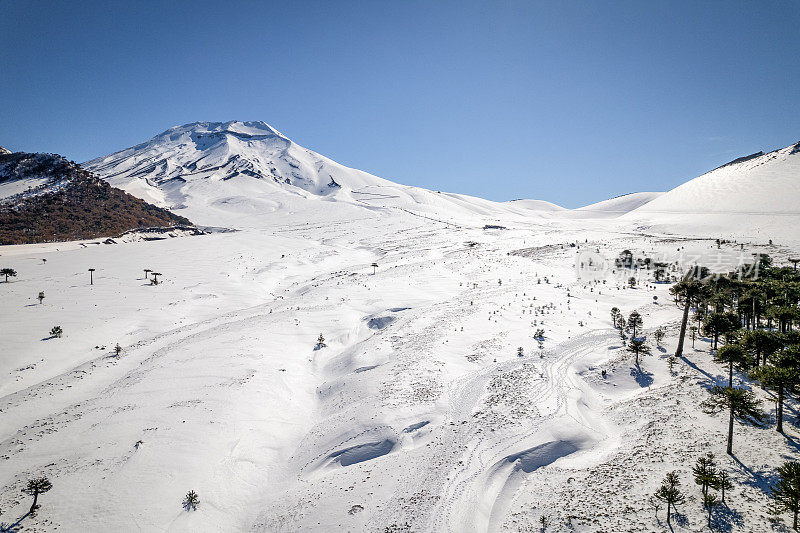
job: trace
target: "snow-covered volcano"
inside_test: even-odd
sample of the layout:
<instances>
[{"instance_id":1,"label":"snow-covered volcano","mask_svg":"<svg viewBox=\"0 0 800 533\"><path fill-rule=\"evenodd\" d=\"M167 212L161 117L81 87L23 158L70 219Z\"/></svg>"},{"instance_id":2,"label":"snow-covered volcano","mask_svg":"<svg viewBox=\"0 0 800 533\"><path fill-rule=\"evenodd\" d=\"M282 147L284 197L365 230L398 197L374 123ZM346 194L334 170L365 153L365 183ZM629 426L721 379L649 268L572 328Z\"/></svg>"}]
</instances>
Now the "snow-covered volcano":
<instances>
[{"instance_id":1,"label":"snow-covered volcano","mask_svg":"<svg viewBox=\"0 0 800 533\"><path fill-rule=\"evenodd\" d=\"M159 187L169 191L171 184L181 184L208 179L222 181L244 176L261 179L281 187L289 186L317 195L325 195L335 192L343 186L352 189L373 185L384 185L387 181L361 171L345 167L294 143L267 123L260 121L196 122L171 128L148 141L116 153L87 162L86 166L104 175L109 181L129 186L139 180L141 186Z\"/></svg>"},{"instance_id":2,"label":"snow-covered volcano","mask_svg":"<svg viewBox=\"0 0 800 533\"><path fill-rule=\"evenodd\" d=\"M227 122L197 122L171 128L141 144L86 162L84 166L103 177L113 185L158 205L172 209L188 209L187 215L206 223L242 223L242 216L255 217L280 210L291 211L299 198L320 201L335 200L362 208L386 208L410 210L419 214L450 220L473 216L486 217L488 221L510 215L527 217L544 215L563 209L548 202L494 202L464 195L431 191L426 189L401 185L340 164L295 143L265 122L257 121L248 122L231 121Z\"/></svg>"}]
</instances>

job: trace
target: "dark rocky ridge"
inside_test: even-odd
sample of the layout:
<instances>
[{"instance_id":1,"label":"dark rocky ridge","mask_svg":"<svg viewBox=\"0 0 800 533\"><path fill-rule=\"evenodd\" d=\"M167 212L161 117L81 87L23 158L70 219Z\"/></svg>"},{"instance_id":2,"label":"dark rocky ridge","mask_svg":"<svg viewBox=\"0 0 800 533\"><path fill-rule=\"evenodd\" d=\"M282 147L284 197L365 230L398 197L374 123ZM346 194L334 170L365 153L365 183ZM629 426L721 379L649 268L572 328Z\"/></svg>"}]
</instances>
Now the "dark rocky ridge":
<instances>
[{"instance_id":1,"label":"dark rocky ridge","mask_svg":"<svg viewBox=\"0 0 800 533\"><path fill-rule=\"evenodd\" d=\"M0 199L0 245L50 242L89 239L106 236L114 237L137 228L191 225L189 220L146 202L110 185L90 172L56 154L6 153L0 152L0 190L15 181L27 179L38 179L36 186Z\"/></svg>"}]
</instances>

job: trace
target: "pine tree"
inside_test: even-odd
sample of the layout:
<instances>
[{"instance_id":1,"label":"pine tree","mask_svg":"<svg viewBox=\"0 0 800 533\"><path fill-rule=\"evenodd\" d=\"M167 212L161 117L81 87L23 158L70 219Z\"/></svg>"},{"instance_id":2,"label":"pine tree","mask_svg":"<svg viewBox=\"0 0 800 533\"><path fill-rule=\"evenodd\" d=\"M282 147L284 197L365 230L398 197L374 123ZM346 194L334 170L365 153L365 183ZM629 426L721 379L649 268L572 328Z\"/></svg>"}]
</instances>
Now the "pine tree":
<instances>
[{"instance_id":1,"label":"pine tree","mask_svg":"<svg viewBox=\"0 0 800 533\"><path fill-rule=\"evenodd\" d=\"M37 504L39 495L47 492L52 489L52 485L46 476L29 480L26 486L21 491L26 494L32 495L34 499L29 511L32 515L40 506Z\"/></svg>"},{"instance_id":2,"label":"pine tree","mask_svg":"<svg viewBox=\"0 0 800 533\"><path fill-rule=\"evenodd\" d=\"M197 494L194 490L190 490L186 495L182 503L182 505L186 511L192 510L196 510L199 503L199 498Z\"/></svg>"},{"instance_id":3,"label":"pine tree","mask_svg":"<svg viewBox=\"0 0 800 533\"><path fill-rule=\"evenodd\" d=\"M119 344L120 343L117 343L114 349L115 353L116 358L117 357L121 354L122 348Z\"/></svg>"},{"instance_id":4,"label":"pine tree","mask_svg":"<svg viewBox=\"0 0 800 533\"><path fill-rule=\"evenodd\" d=\"M44 291L40 291L37 297L40 303L40 305L42 304L44 297L45 299L45 295Z\"/></svg>"},{"instance_id":5,"label":"pine tree","mask_svg":"<svg viewBox=\"0 0 800 533\"><path fill-rule=\"evenodd\" d=\"M518 357L522 357L524 354L523 348L522 347L518 347L517 352Z\"/></svg>"},{"instance_id":6,"label":"pine tree","mask_svg":"<svg viewBox=\"0 0 800 533\"><path fill-rule=\"evenodd\" d=\"M317 340L317 344L316 346L318 349L324 347L326 347L325 340L325 339L322 333L321 332Z\"/></svg>"},{"instance_id":7,"label":"pine tree","mask_svg":"<svg viewBox=\"0 0 800 533\"><path fill-rule=\"evenodd\" d=\"M51 330L50 332L51 336L57 338L61 338L62 334L63 334L63 330L61 326L54 326Z\"/></svg>"},{"instance_id":8,"label":"pine tree","mask_svg":"<svg viewBox=\"0 0 800 533\"><path fill-rule=\"evenodd\" d=\"M779 476L778 482L771 490L771 494L773 501L769 510L772 515L779 515L785 512L791 512L793 516L793 529L798 530L798 513L800 513L800 463L796 462L788 462L776 469Z\"/></svg>"},{"instance_id":9,"label":"pine tree","mask_svg":"<svg viewBox=\"0 0 800 533\"><path fill-rule=\"evenodd\" d=\"M681 492L679 488L680 482L677 476L677 472L673 471L666 474L661 486L659 488L654 495L655 498L659 500L667 503L667 524L670 524L672 507L685 502L685 497Z\"/></svg>"}]
</instances>

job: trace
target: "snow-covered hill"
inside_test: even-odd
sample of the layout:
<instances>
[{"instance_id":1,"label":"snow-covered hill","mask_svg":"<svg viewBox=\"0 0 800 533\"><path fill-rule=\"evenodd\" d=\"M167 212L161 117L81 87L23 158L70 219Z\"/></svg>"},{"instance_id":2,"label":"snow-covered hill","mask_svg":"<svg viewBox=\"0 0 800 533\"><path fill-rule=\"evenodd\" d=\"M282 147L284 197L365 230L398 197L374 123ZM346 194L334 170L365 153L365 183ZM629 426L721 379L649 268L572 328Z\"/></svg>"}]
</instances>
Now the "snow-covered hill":
<instances>
[{"instance_id":1,"label":"snow-covered hill","mask_svg":"<svg viewBox=\"0 0 800 533\"><path fill-rule=\"evenodd\" d=\"M664 192L639 192L619 196L582 207L571 212L571 217L592 218L618 217L642 206L661 196Z\"/></svg>"},{"instance_id":2,"label":"snow-covered hill","mask_svg":"<svg viewBox=\"0 0 800 533\"><path fill-rule=\"evenodd\" d=\"M258 215L279 211L292 211L298 197L318 201L334 200L369 209L393 208L450 221L461 220L465 217L540 216L558 207L546 202L536 205L494 202L464 195L436 192L421 188L400 185L365 172L347 167L296 144L265 122L257 121L246 122L230 121L226 122L197 122L171 128L147 141L107 156L88 161L84 166L104 177L112 184L155 204L174 209L186 209L189 217L206 224L258 224Z\"/></svg>"},{"instance_id":3,"label":"snow-covered hill","mask_svg":"<svg viewBox=\"0 0 800 533\"><path fill-rule=\"evenodd\" d=\"M765 154L760 153L738 159L691 180L626 214L622 218L677 232L747 235L764 239L786 239L797 240L800 234L800 179L800 143Z\"/></svg>"}]
</instances>

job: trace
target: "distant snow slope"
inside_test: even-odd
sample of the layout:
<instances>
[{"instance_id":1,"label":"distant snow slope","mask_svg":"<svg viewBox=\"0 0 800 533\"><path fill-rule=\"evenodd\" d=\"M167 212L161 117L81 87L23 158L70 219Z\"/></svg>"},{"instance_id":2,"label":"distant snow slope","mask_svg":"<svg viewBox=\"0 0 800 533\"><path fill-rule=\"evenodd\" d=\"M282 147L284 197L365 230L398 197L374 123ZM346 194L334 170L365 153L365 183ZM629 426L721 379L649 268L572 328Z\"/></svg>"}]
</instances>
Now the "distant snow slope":
<instances>
[{"instance_id":1,"label":"distant snow slope","mask_svg":"<svg viewBox=\"0 0 800 533\"><path fill-rule=\"evenodd\" d=\"M624 218L678 231L704 232L719 232L720 236L728 232L763 238L789 238L797 240L800 235L798 228L800 215L800 142L791 146L766 154L755 154L729 163L700 176L658 197L623 216Z\"/></svg>"},{"instance_id":2,"label":"distant snow slope","mask_svg":"<svg viewBox=\"0 0 800 533\"><path fill-rule=\"evenodd\" d=\"M664 194L663 192L638 192L636 193L630 193L592 204L573 210L572 215L578 217L592 218L597 217L617 217L636 209L648 203Z\"/></svg>"},{"instance_id":3,"label":"distant snow slope","mask_svg":"<svg viewBox=\"0 0 800 533\"><path fill-rule=\"evenodd\" d=\"M145 142L110 155L89 161L84 166L102 176L112 184L155 204L174 209L189 209L188 214L203 223L225 224L235 220L241 224L241 214L257 215L287 208L286 204L298 198L317 200L335 199L368 208L398 208L446 220L452 220L466 216L495 217L509 215L528 217L541 210L529 205L494 202L463 195L435 192L420 188L400 185L359 170L346 167L296 144L264 122L197 122L172 128ZM543 201L540 207L546 212L558 207Z\"/></svg>"}]
</instances>

